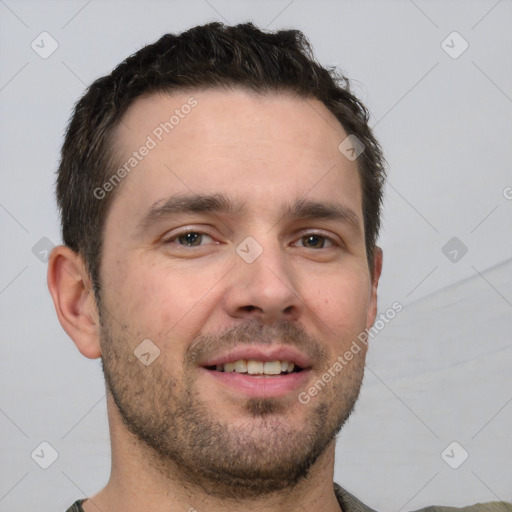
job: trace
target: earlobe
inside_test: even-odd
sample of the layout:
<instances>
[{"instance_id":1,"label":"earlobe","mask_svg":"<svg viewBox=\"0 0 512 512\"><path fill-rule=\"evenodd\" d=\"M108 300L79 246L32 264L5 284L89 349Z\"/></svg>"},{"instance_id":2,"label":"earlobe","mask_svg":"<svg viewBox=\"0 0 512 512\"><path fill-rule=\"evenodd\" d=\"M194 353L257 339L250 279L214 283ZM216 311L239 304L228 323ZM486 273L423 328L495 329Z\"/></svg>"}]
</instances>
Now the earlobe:
<instances>
[{"instance_id":1,"label":"earlobe","mask_svg":"<svg viewBox=\"0 0 512 512\"><path fill-rule=\"evenodd\" d=\"M68 247L60 245L54 248L49 257L47 282L59 320L63 328L72 339L80 352L85 356L92 359L100 357L101 353L99 338L99 316L96 303L89 276L82 258Z\"/></svg>"},{"instance_id":2,"label":"earlobe","mask_svg":"<svg viewBox=\"0 0 512 512\"><path fill-rule=\"evenodd\" d=\"M371 283L370 298L370 304L368 309L367 322L367 329L371 328L375 320L377 312L377 293L379 281L382 269L383 261L383 252L381 248L376 246L374 252L372 275Z\"/></svg>"}]
</instances>

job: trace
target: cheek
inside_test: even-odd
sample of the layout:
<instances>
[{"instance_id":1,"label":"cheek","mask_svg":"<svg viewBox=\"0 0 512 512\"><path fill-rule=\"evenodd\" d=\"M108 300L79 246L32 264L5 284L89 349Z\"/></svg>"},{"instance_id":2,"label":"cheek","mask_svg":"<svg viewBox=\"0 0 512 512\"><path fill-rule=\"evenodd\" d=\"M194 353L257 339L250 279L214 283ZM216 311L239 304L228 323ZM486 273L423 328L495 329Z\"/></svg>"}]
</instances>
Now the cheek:
<instances>
[{"instance_id":1,"label":"cheek","mask_svg":"<svg viewBox=\"0 0 512 512\"><path fill-rule=\"evenodd\" d=\"M117 265L124 270L112 275L108 284L109 290L115 290L115 297L110 293L114 309L119 316L119 321L127 324L133 333L157 341L163 346L170 339L183 339L185 343L194 336L202 323L200 318L207 318L215 304L214 293L215 286L223 276L222 272L206 272L200 268L172 268L165 264L149 264L143 261L132 261ZM175 350L177 344L173 341Z\"/></svg>"},{"instance_id":2,"label":"cheek","mask_svg":"<svg viewBox=\"0 0 512 512\"><path fill-rule=\"evenodd\" d=\"M369 278L363 273L347 272L339 271L324 279L314 288L314 292L310 291L304 295L308 308L319 321L322 331L330 338L335 338L337 343L345 344L362 332L366 326L367 315L370 303L369 289L370 291Z\"/></svg>"}]
</instances>

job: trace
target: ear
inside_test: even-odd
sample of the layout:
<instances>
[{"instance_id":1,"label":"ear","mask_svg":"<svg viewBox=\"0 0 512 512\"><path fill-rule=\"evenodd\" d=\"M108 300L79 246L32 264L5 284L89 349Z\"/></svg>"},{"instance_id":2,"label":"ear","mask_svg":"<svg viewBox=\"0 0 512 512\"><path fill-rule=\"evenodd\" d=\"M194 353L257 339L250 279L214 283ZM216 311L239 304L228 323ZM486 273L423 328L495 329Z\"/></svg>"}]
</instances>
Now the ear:
<instances>
[{"instance_id":1,"label":"ear","mask_svg":"<svg viewBox=\"0 0 512 512\"><path fill-rule=\"evenodd\" d=\"M367 315L367 320L366 325L367 329L371 328L375 320L377 312L377 291L383 263L383 254L382 249L376 246L374 251L373 266L372 272L371 279L370 302Z\"/></svg>"},{"instance_id":2,"label":"ear","mask_svg":"<svg viewBox=\"0 0 512 512\"><path fill-rule=\"evenodd\" d=\"M80 352L85 356L92 359L101 357L101 352L99 338L100 331L99 316L91 281L82 258L68 247L60 245L54 248L49 256L47 282L55 307L58 318L63 328L72 339Z\"/></svg>"}]
</instances>

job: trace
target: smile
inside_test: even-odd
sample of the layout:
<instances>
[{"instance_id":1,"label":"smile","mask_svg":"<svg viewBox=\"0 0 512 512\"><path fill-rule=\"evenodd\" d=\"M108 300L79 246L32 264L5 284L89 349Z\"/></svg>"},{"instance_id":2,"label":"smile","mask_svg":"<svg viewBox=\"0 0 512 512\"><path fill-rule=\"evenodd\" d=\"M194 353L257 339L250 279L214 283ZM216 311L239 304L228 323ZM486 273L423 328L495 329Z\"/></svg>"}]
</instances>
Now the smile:
<instances>
[{"instance_id":1,"label":"smile","mask_svg":"<svg viewBox=\"0 0 512 512\"><path fill-rule=\"evenodd\" d=\"M298 372L302 370L300 367L296 366L294 362L286 360L263 361L252 359L240 359L235 361L217 365L215 367L209 367L208 369L219 371L219 372L244 374L253 375L267 375L272 376L284 374L288 374L294 372Z\"/></svg>"}]
</instances>

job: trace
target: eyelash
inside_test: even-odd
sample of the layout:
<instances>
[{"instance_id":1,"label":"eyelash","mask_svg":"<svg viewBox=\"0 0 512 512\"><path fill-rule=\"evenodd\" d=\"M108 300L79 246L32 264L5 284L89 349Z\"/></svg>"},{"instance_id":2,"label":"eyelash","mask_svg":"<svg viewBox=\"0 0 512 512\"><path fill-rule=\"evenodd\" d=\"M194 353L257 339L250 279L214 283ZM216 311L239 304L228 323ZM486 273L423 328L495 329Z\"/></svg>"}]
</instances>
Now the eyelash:
<instances>
[{"instance_id":1,"label":"eyelash","mask_svg":"<svg viewBox=\"0 0 512 512\"><path fill-rule=\"evenodd\" d=\"M176 240L185 235L190 234L196 234L201 236L205 236L210 237L213 241L213 237L207 233L197 230L186 230L176 234L169 238L163 241L164 244L174 244L184 248L188 248L201 247L208 244L203 244L196 246L191 246L175 243ZM332 238L328 236L318 232L310 231L311 232L306 232L296 240L302 240L306 238L306 237L315 236L322 238L330 244L326 247L320 247L320 249L327 249L341 245ZM304 246L300 246L298 247L309 248ZM219 244L219 242L214 242L215 244ZM313 249L319 250L318 249L309 247Z\"/></svg>"},{"instance_id":2,"label":"eyelash","mask_svg":"<svg viewBox=\"0 0 512 512\"><path fill-rule=\"evenodd\" d=\"M176 240L185 235L190 234L197 234L201 236L207 236L211 238L213 241L213 237L207 233L201 231L191 230L187 230L176 234L169 238L165 240L164 239L164 244L173 244L175 240ZM190 246L179 244L175 244L185 248L190 247L199 247L205 245L203 244L199 245L201 246ZM214 242L217 243L219 242Z\"/></svg>"}]
</instances>

